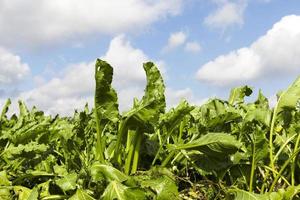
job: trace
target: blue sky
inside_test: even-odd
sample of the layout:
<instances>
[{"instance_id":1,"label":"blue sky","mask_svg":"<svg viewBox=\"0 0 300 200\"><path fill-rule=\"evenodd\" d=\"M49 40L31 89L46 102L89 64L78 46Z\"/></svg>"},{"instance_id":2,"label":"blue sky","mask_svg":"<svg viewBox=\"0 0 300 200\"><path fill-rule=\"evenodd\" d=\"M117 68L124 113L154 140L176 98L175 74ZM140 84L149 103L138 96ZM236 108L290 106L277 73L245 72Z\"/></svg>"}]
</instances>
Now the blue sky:
<instances>
[{"instance_id":1,"label":"blue sky","mask_svg":"<svg viewBox=\"0 0 300 200\"><path fill-rule=\"evenodd\" d=\"M117 0L107 1L87 0L30 0L26 1L16 0L0 0L0 107L9 96L15 101L21 99L31 106L35 105L51 114L59 113L67 116L76 108L82 108L86 102L92 103L93 89L93 63L98 56L111 63L115 69L114 86L118 91L121 111L131 107L133 96L142 97L145 84L145 76L142 69L142 63L149 60L154 61L162 71L166 84L166 94L169 107L176 105L184 97L194 104L200 104L212 97L228 98L230 88L247 84L257 89L261 88L274 104L276 92L287 87L300 73L300 2L296 0L161 0Z\"/></svg>"}]
</instances>

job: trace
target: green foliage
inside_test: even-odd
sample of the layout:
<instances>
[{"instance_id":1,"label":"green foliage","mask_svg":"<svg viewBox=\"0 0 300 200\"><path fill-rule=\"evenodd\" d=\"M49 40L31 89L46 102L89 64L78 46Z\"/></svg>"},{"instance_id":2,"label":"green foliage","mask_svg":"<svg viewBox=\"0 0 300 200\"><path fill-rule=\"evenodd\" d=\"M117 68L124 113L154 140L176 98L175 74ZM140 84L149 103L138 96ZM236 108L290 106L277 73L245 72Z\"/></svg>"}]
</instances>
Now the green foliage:
<instances>
[{"instance_id":1,"label":"green foliage","mask_svg":"<svg viewBox=\"0 0 300 200\"><path fill-rule=\"evenodd\" d=\"M3 107L0 118L0 199L43 199L87 199L117 199L121 200L142 199L223 199L260 200L299 199L300 179L299 145L300 141L300 85L299 78L286 90L281 93L274 109L269 107L268 99L259 91L257 101L246 103L244 99L252 94L252 88L245 86L234 88L231 92L228 100L212 99L200 106L191 105L185 100L181 101L178 106L166 112L165 87L162 76L156 66L150 62L143 64L148 79L144 95L140 100L134 99L132 108L123 114L119 114L117 92L112 88L113 69L107 62L97 59L95 67L95 95L94 108L90 110L87 104L83 111L75 111L73 117L48 116L36 108L28 109L23 101L19 101L19 114L7 115L11 101L7 100Z\"/></svg>"}]
</instances>

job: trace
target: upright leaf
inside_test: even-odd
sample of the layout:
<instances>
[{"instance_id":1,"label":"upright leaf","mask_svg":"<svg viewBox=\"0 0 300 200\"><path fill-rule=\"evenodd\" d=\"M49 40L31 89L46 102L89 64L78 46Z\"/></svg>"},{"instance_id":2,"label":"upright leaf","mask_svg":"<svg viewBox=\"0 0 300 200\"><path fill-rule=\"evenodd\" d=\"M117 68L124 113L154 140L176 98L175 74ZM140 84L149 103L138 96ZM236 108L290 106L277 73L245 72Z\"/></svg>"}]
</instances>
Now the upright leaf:
<instances>
[{"instance_id":1,"label":"upright leaf","mask_svg":"<svg viewBox=\"0 0 300 200\"><path fill-rule=\"evenodd\" d=\"M165 89L164 83L161 75L157 67L151 62L144 63L144 69L146 73L147 77L147 84L144 95L141 101L135 100L133 108L129 111L123 115L122 121L120 123L114 155L115 160L117 160L120 164L120 150L122 143L126 143L122 140L127 137L125 137L130 127L132 130L139 129L139 132L134 136L140 139L132 138L131 137L132 141L137 141L133 148L135 148L136 155L134 159L133 168L133 172L135 171L138 160L140 144L143 138L138 134L142 134L145 129L153 128L153 126L157 124L159 119L159 115L165 111L166 106L164 93Z\"/></svg>"},{"instance_id":2,"label":"upright leaf","mask_svg":"<svg viewBox=\"0 0 300 200\"><path fill-rule=\"evenodd\" d=\"M283 109L287 108L294 109L297 103L297 102L300 98L300 77L298 77L293 83L293 84L288 87L288 89L282 92L278 100L278 102L274 111L274 114L280 113Z\"/></svg>"},{"instance_id":3,"label":"upright leaf","mask_svg":"<svg viewBox=\"0 0 300 200\"><path fill-rule=\"evenodd\" d=\"M0 118L0 123L2 120L5 116L8 111L9 107L11 104L11 100L9 99L8 98L3 108L2 109L1 115Z\"/></svg>"},{"instance_id":4,"label":"upright leaf","mask_svg":"<svg viewBox=\"0 0 300 200\"><path fill-rule=\"evenodd\" d=\"M102 132L105 126L109 121L116 122L118 121L119 112L118 111L117 95L115 91L111 86L113 73L113 68L106 62L102 60L97 59L95 67L95 78L96 84L94 104L95 102L95 116L97 128L97 140L96 153L96 157L99 161L104 162L104 151L102 137Z\"/></svg>"},{"instance_id":5,"label":"upright leaf","mask_svg":"<svg viewBox=\"0 0 300 200\"><path fill-rule=\"evenodd\" d=\"M106 125L107 121L111 121L115 122L118 121L119 114L118 107L118 100L116 92L111 86L113 73L113 68L106 62L102 60L98 59L97 59L95 67L95 79L96 83L95 96L95 109L96 115L100 121L101 126Z\"/></svg>"},{"instance_id":6,"label":"upright leaf","mask_svg":"<svg viewBox=\"0 0 300 200\"><path fill-rule=\"evenodd\" d=\"M145 90L145 94L140 102L135 102L134 106L130 111L126 113L124 117L127 118L133 118L135 119L142 124L150 122L155 123L158 121L158 118L161 113L164 113L166 105L164 93L165 92L165 88L163 80L161 75L157 67L151 62L146 62L148 63L144 63L144 69L146 73L147 79L147 85Z\"/></svg>"},{"instance_id":7,"label":"upright leaf","mask_svg":"<svg viewBox=\"0 0 300 200\"><path fill-rule=\"evenodd\" d=\"M274 163L273 150L273 139L275 124L277 119L277 115L283 111L285 109L295 109L296 107L296 105L300 98L300 77L298 77L293 83L293 84L288 87L288 89L282 92L281 93L279 97L278 101L274 109L271 125L270 132L269 140L270 152L270 164L273 170L275 169Z\"/></svg>"},{"instance_id":8,"label":"upright leaf","mask_svg":"<svg viewBox=\"0 0 300 200\"><path fill-rule=\"evenodd\" d=\"M261 90L259 90L259 92L256 102L255 100L255 105L260 108L270 109L269 108L269 102L267 98L263 95Z\"/></svg>"}]
</instances>

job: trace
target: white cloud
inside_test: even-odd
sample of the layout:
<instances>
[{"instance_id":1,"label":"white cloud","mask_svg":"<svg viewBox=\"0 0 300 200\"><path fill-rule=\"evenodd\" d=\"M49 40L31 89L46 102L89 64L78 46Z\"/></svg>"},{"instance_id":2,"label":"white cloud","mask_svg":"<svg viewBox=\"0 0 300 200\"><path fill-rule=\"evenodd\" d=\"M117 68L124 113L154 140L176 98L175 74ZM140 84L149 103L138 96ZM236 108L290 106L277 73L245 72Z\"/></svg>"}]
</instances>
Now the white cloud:
<instances>
[{"instance_id":1,"label":"white cloud","mask_svg":"<svg viewBox=\"0 0 300 200\"><path fill-rule=\"evenodd\" d=\"M52 43L58 40L63 40L83 35L95 33L110 34L114 34L122 32L136 32L148 25L163 18L180 13L182 6L182 0L167 0L169 1L159 0L152 1L146 0L109 0L87 0L29 0L25 1L21 0L2 0L0 3L1 12L0 13L0 42L7 44L25 43L29 45L44 43Z\"/></svg>"},{"instance_id":2,"label":"white cloud","mask_svg":"<svg viewBox=\"0 0 300 200\"><path fill-rule=\"evenodd\" d=\"M179 103L179 102L183 100L187 100L191 105L200 105L204 103L208 100L208 98L202 99L197 98L194 94L191 88L177 89L167 87L165 92L167 104L168 109L169 108L176 107Z\"/></svg>"},{"instance_id":3,"label":"white cloud","mask_svg":"<svg viewBox=\"0 0 300 200\"><path fill-rule=\"evenodd\" d=\"M162 52L167 52L176 48L184 44L186 40L187 37L185 33L181 31L179 32L171 33L168 39L168 43L167 44L162 50Z\"/></svg>"},{"instance_id":4,"label":"white cloud","mask_svg":"<svg viewBox=\"0 0 300 200\"><path fill-rule=\"evenodd\" d=\"M1 47L0 48L0 85L6 84L5 85L18 82L22 80L30 73L30 69L28 65L27 64L22 62L20 57Z\"/></svg>"},{"instance_id":5,"label":"white cloud","mask_svg":"<svg viewBox=\"0 0 300 200\"><path fill-rule=\"evenodd\" d=\"M192 42L187 42L185 45L185 51L195 53L200 52L202 48L201 47L199 43L194 41Z\"/></svg>"},{"instance_id":6,"label":"white cloud","mask_svg":"<svg viewBox=\"0 0 300 200\"><path fill-rule=\"evenodd\" d=\"M23 92L18 98L23 99L31 106L35 105L39 108L46 111L46 113L52 114L59 113L65 115L71 114L75 108L82 108L87 101L92 106L94 91L94 61L79 63L69 65L61 74L40 86L28 91ZM142 50L134 48L123 34L111 40L108 50L101 58L109 62L114 68L113 86L117 89L120 107L120 110L124 110L132 107L133 97L142 97L144 88L146 83L146 76L142 64L149 60ZM40 81L41 77L37 77L38 81ZM163 71L164 71L162 67L158 67Z\"/></svg>"},{"instance_id":7,"label":"white cloud","mask_svg":"<svg viewBox=\"0 0 300 200\"><path fill-rule=\"evenodd\" d=\"M135 85L139 83L143 84L146 78L142 65L144 62L149 61L149 59L142 50L134 48L127 39L126 40L124 35L119 35L113 39L110 43L109 47L105 55L101 57L104 60L108 61L111 65L115 67L114 70L114 82L118 86L125 86L129 84L133 84Z\"/></svg>"},{"instance_id":8,"label":"white cloud","mask_svg":"<svg viewBox=\"0 0 300 200\"><path fill-rule=\"evenodd\" d=\"M273 27L266 34L259 38L248 47L245 47L231 52L225 55L219 56L213 60L203 65L197 72L197 79L201 81L207 81L219 85L229 85L235 83L243 82L256 79L263 77L265 78L270 77L281 77L290 74L300 73L300 26L298 26L300 22L300 16L292 15L281 18L280 22L275 23Z\"/></svg>"},{"instance_id":9,"label":"white cloud","mask_svg":"<svg viewBox=\"0 0 300 200\"><path fill-rule=\"evenodd\" d=\"M247 6L247 1L245 0L230 1L228 0L216 0L215 3L217 4L218 8L204 19L204 24L210 27L222 29L223 31L229 27L236 25L242 25L244 22L243 17L245 9Z\"/></svg>"}]
</instances>

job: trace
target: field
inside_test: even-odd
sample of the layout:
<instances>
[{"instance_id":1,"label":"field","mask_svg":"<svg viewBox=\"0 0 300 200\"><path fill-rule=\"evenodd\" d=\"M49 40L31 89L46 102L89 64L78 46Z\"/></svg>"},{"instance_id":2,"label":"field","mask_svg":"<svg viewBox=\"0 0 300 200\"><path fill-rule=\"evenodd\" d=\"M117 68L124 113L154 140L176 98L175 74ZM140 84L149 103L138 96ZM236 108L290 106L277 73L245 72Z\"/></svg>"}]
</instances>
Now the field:
<instances>
[{"instance_id":1,"label":"field","mask_svg":"<svg viewBox=\"0 0 300 200\"><path fill-rule=\"evenodd\" d=\"M144 95L141 100L135 99L132 107L128 112L120 113L118 109L118 97L111 85L113 76L113 69L107 62L97 59L95 67L95 79L96 83L94 105L85 107L84 111L75 111L73 117L48 116L34 107L29 110L23 101L19 101L19 114L8 117L7 112L11 102L7 100L0 117L0 199L41 200L54 199L88 200L97 199L109 200L172 199L207 199L266 200L299 199L300 187L300 163L299 159L300 143L300 77L284 91L278 93L278 101L274 108L270 108L268 100L260 90L256 102L244 103L244 98L251 95L252 88L245 86L232 89L228 100L212 99L200 106L190 105L187 101L183 101L176 107L166 112L165 87L160 73L154 64L150 62L143 64L148 79Z\"/></svg>"}]
</instances>

